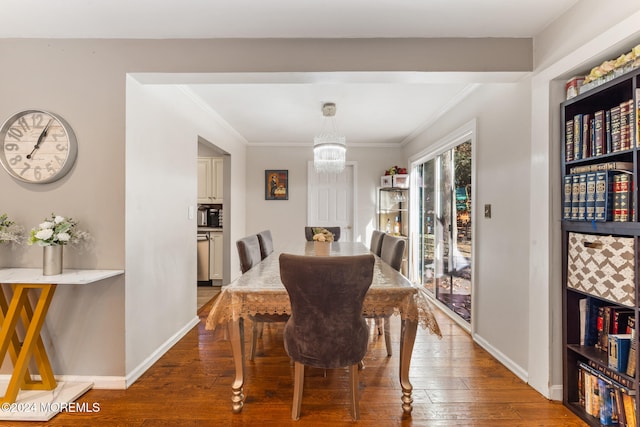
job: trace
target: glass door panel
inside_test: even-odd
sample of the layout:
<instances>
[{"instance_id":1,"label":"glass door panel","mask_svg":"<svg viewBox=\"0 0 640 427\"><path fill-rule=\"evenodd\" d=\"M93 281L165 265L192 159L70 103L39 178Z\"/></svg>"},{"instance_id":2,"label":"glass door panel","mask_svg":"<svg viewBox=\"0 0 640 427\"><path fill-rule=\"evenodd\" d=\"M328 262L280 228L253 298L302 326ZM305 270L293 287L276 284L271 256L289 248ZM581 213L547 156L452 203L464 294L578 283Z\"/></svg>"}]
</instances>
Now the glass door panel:
<instances>
[{"instance_id":1,"label":"glass door panel","mask_svg":"<svg viewBox=\"0 0 640 427\"><path fill-rule=\"evenodd\" d=\"M465 142L432 158L414 167L419 189L416 194L418 201L415 213L418 217L416 249L413 262L416 266L416 281L422 284L434 297L467 322L471 320L471 215L471 142Z\"/></svg>"}]
</instances>

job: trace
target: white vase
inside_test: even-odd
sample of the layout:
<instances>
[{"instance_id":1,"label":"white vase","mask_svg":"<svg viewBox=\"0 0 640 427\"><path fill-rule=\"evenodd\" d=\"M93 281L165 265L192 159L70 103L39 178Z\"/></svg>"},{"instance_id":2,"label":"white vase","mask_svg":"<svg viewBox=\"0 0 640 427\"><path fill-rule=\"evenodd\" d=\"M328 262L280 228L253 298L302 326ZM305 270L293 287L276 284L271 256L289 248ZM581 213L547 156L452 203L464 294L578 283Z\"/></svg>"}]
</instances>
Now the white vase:
<instances>
[{"instance_id":1,"label":"white vase","mask_svg":"<svg viewBox=\"0 0 640 427\"><path fill-rule=\"evenodd\" d=\"M63 245L53 245L51 246L43 246L43 275L47 276L52 275L57 275L62 273L63 267Z\"/></svg>"}]
</instances>

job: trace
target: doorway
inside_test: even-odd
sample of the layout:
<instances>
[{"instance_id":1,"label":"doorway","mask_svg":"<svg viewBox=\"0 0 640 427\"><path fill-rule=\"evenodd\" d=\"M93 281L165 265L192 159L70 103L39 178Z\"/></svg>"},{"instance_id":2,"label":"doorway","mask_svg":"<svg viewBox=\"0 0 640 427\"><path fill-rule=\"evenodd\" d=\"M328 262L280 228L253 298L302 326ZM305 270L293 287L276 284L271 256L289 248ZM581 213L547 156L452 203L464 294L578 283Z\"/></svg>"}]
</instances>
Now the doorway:
<instances>
[{"instance_id":1,"label":"doorway","mask_svg":"<svg viewBox=\"0 0 640 427\"><path fill-rule=\"evenodd\" d=\"M412 277L413 281L423 286L430 295L448 312L467 324L471 324L472 312L472 288L473 234L472 229L473 207L472 199L473 187L473 145L471 139L465 139L448 145L421 158L412 164L412 172L414 179L411 213L414 219L411 225L411 243Z\"/></svg>"},{"instance_id":2,"label":"doorway","mask_svg":"<svg viewBox=\"0 0 640 427\"><path fill-rule=\"evenodd\" d=\"M307 225L325 227L338 225L341 229L340 241L354 241L354 236L356 212L356 202L357 198L356 189L356 162L347 162L344 170L338 174L320 173L316 172L311 160L308 164L308 206Z\"/></svg>"}]
</instances>

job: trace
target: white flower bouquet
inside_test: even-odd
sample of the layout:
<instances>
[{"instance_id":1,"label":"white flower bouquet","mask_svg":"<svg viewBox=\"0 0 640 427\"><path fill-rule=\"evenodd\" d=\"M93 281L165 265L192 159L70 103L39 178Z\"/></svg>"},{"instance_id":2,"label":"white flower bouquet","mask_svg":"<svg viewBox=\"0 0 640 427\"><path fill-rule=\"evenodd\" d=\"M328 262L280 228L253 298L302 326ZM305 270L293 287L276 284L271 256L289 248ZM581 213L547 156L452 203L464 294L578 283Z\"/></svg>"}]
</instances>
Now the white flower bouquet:
<instances>
[{"instance_id":1,"label":"white flower bouquet","mask_svg":"<svg viewBox=\"0 0 640 427\"><path fill-rule=\"evenodd\" d=\"M41 246L52 246L72 244L76 243L88 237L87 233L77 229L77 221L67 217L51 214L43 223L39 224L37 228L32 229L30 235L28 242L30 245L35 243Z\"/></svg>"},{"instance_id":2,"label":"white flower bouquet","mask_svg":"<svg viewBox=\"0 0 640 427\"><path fill-rule=\"evenodd\" d=\"M13 221L9 219L6 213L0 215L0 243L14 242L19 243L21 242L23 235L23 227L19 226Z\"/></svg>"}]
</instances>

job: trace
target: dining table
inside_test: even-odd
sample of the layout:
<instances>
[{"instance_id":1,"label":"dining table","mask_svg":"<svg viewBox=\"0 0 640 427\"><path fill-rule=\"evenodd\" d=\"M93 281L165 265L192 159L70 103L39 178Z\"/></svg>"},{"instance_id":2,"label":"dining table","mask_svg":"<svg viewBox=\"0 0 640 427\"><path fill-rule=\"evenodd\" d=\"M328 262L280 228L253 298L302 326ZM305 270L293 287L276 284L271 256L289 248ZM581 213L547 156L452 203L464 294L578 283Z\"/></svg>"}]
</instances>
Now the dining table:
<instances>
[{"instance_id":1,"label":"dining table","mask_svg":"<svg viewBox=\"0 0 640 427\"><path fill-rule=\"evenodd\" d=\"M288 294L280 278L279 255L283 253L311 256L315 256L314 242L299 242L275 251L227 286L223 286L206 319L205 328L209 330L226 327L231 345L235 369L235 377L232 383L232 409L234 413L240 413L245 402L244 385L245 377L244 320L257 315L291 315L291 309ZM418 324L441 338L440 331L429 301L422 287L412 284L408 279L376 255L372 283L365 297L363 305L363 316L373 318L397 315L401 318L400 345L399 381L402 392L401 405L404 412L409 414L412 410L412 386L409 379L409 370ZM350 256L372 253L362 242L332 242L329 256Z\"/></svg>"}]
</instances>

